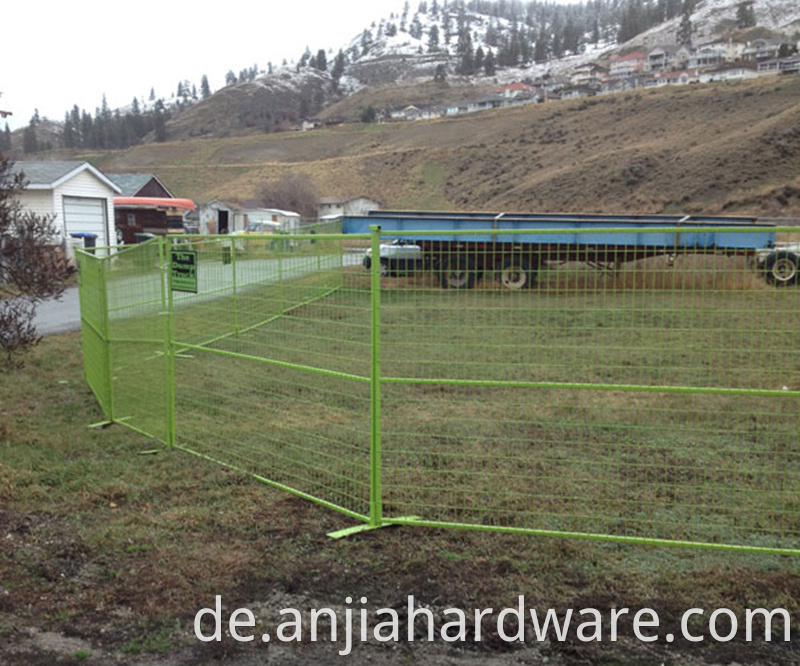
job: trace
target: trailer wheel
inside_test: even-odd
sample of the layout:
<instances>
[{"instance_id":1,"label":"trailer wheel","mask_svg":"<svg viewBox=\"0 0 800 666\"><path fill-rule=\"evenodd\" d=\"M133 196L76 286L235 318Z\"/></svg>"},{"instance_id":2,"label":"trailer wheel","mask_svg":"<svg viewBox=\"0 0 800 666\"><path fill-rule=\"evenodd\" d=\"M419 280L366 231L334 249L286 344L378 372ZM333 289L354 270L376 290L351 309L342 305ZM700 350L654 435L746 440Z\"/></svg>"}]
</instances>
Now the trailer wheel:
<instances>
[{"instance_id":1,"label":"trailer wheel","mask_svg":"<svg viewBox=\"0 0 800 666\"><path fill-rule=\"evenodd\" d=\"M769 283L778 286L787 286L795 284L798 282L800 262L800 257L792 252L784 251L780 251L770 254L765 263L765 268L766 278Z\"/></svg>"},{"instance_id":2,"label":"trailer wheel","mask_svg":"<svg viewBox=\"0 0 800 666\"><path fill-rule=\"evenodd\" d=\"M527 260L520 257L514 257L506 260L500 274L500 279L503 287L513 290L518 290L526 288L530 288L534 285L536 278L536 270L531 269Z\"/></svg>"},{"instance_id":3,"label":"trailer wheel","mask_svg":"<svg viewBox=\"0 0 800 666\"><path fill-rule=\"evenodd\" d=\"M442 288L457 289L470 289L474 287L476 280L476 272L474 258L463 255L453 255L440 259L440 280Z\"/></svg>"}]
</instances>

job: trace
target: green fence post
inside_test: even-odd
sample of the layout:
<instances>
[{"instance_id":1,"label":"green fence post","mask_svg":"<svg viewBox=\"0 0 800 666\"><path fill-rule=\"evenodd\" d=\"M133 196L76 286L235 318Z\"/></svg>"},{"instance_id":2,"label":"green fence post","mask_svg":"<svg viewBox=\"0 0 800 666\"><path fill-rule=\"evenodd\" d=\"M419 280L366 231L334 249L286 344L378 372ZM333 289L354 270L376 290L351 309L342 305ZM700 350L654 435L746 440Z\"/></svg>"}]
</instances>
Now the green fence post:
<instances>
[{"instance_id":1,"label":"green fence post","mask_svg":"<svg viewBox=\"0 0 800 666\"><path fill-rule=\"evenodd\" d=\"M284 290L282 262L282 240L279 238L276 244L276 247L278 255L278 260L277 264L278 268L279 296L279 316L284 315Z\"/></svg>"},{"instance_id":2,"label":"green fence post","mask_svg":"<svg viewBox=\"0 0 800 666\"><path fill-rule=\"evenodd\" d=\"M377 527L383 523L381 476L381 374L380 351L381 286L380 279L380 225L370 225L372 254L370 287L371 303L371 368L370 372L371 392L370 398L371 410L370 450L370 526Z\"/></svg>"},{"instance_id":3,"label":"green fence post","mask_svg":"<svg viewBox=\"0 0 800 666\"><path fill-rule=\"evenodd\" d=\"M107 289L108 288L106 271L107 267L107 263L102 258L98 258L100 269L100 301L102 321L102 331L104 346L104 376L107 389L108 403L108 413L105 415L108 421L114 421L114 398L112 364L112 355L110 337L110 322Z\"/></svg>"},{"instance_id":4,"label":"green fence post","mask_svg":"<svg viewBox=\"0 0 800 666\"><path fill-rule=\"evenodd\" d=\"M233 303L234 331L237 338L239 334L238 313L237 277L236 272L236 261L235 257L236 253L235 241L230 238L230 243L231 245L230 250L232 273Z\"/></svg>"},{"instance_id":5,"label":"green fence post","mask_svg":"<svg viewBox=\"0 0 800 666\"><path fill-rule=\"evenodd\" d=\"M176 442L175 411L174 341L172 316L173 306L171 276L171 244L168 237L162 237L159 242L162 313L164 317L164 331L163 335L166 379L165 386L166 420L166 442L168 446L174 446Z\"/></svg>"}]
</instances>

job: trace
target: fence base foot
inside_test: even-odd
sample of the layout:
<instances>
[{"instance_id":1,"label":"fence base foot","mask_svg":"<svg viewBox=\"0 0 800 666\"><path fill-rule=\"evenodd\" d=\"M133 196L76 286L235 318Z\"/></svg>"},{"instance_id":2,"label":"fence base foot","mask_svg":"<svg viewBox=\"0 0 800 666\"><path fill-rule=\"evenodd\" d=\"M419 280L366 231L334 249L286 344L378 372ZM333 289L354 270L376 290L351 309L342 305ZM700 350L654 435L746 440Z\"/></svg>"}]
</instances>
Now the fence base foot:
<instances>
[{"instance_id":1,"label":"fence base foot","mask_svg":"<svg viewBox=\"0 0 800 666\"><path fill-rule=\"evenodd\" d=\"M338 539L348 537L363 532L387 527L396 526L391 522L385 522L378 525L372 525L368 523L347 528L328 533L327 536L333 539ZM419 516L404 516L396 518L399 520L420 520Z\"/></svg>"},{"instance_id":2,"label":"fence base foot","mask_svg":"<svg viewBox=\"0 0 800 666\"><path fill-rule=\"evenodd\" d=\"M86 427L92 429L104 429L113 425L114 425L115 421L103 421L87 425Z\"/></svg>"}]
</instances>

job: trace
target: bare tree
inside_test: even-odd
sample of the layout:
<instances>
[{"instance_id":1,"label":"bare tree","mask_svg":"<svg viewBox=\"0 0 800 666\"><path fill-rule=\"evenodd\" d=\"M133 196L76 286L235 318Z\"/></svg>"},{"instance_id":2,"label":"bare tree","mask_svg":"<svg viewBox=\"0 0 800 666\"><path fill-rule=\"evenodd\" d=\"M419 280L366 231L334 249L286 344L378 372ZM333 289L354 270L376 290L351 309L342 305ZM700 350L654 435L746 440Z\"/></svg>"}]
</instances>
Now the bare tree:
<instances>
[{"instance_id":1,"label":"bare tree","mask_svg":"<svg viewBox=\"0 0 800 666\"><path fill-rule=\"evenodd\" d=\"M58 297L63 293L65 280L73 271L58 248L54 246L56 232L52 218L23 211L17 196L26 184L24 173L15 170L13 162L0 154L0 366L7 368L22 367L21 356L39 341L33 321L37 305L44 299Z\"/></svg>"},{"instance_id":2,"label":"bare tree","mask_svg":"<svg viewBox=\"0 0 800 666\"><path fill-rule=\"evenodd\" d=\"M316 218L319 201L319 197L315 188L307 176L284 173L281 178L275 181L266 182L259 188L257 198L267 207L297 212L304 218Z\"/></svg>"}]
</instances>

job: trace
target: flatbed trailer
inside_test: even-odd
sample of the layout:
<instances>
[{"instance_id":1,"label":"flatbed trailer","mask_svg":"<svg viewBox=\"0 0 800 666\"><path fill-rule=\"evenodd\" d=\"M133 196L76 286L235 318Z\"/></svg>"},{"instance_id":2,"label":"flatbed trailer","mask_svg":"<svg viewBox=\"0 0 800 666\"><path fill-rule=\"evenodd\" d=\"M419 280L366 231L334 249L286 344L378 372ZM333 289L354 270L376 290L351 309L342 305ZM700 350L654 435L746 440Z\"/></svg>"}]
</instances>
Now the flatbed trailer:
<instances>
[{"instance_id":1,"label":"flatbed trailer","mask_svg":"<svg viewBox=\"0 0 800 666\"><path fill-rule=\"evenodd\" d=\"M539 269L547 263L580 261L595 267L618 268L624 263L656 256L674 257L681 254L710 254L747 257L755 261L767 251L775 248L775 225L758 222L756 218L738 217L647 215L516 214L494 213L436 213L417 211L375 211L366 216L343 216L342 223L343 233L367 233L374 224L380 227L382 235L403 239L406 248L395 266L382 256L381 261L386 271L396 273L420 269L437 271L442 288L472 288L480 276L487 273L497 274L505 288L520 289L533 286ZM409 252L409 244L419 248L416 256Z\"/></svg>"}]
</instances>

